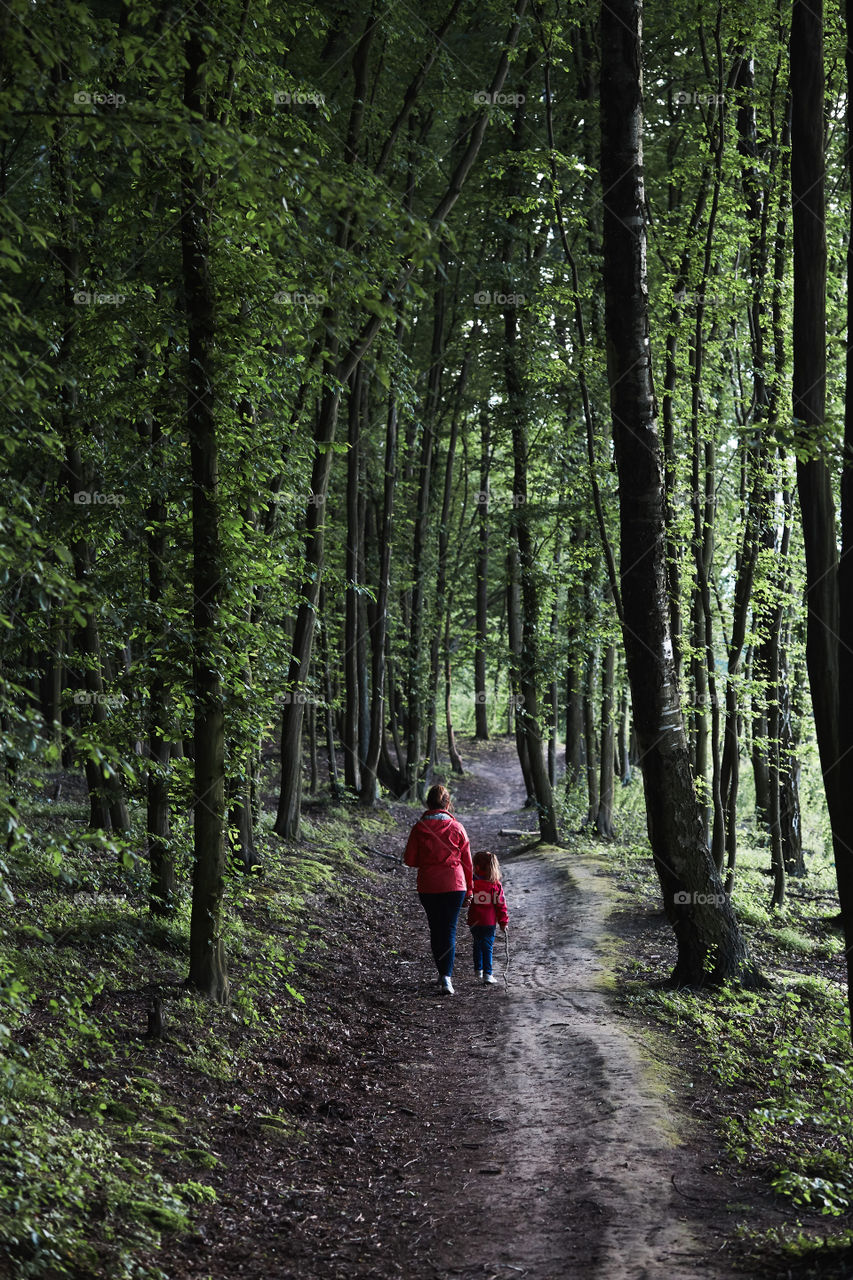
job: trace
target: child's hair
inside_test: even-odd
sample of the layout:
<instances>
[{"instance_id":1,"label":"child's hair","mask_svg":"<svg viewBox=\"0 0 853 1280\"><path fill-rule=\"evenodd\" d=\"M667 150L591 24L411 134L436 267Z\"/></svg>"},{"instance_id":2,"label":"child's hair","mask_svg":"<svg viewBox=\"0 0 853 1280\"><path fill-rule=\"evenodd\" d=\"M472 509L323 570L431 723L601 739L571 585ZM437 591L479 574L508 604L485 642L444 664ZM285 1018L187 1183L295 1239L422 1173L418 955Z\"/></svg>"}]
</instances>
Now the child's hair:
<instances>
[{"instance_id":1,"label":"child's hair","mask_svg":"<svg viewBox=\"0 0 853 1280\"><path fill-rule=\"evenodd\" d=\"M479 851L473 855L473 868L478 877L491 881L500 882L501 876L499 862L495 854L488 851Z\"/></svg>"},{"instance_id":2,"label":"child's hair","mask_svg":"<svg viewBox=\"0 0 853 1280\"><path fill-rule=\"evenodd\" d=\"M452 811L452 804L450 794L445 786L438 784L434 784L430 789L427 795L427 808L430 809Z\"/></svg>"}]
</instances>

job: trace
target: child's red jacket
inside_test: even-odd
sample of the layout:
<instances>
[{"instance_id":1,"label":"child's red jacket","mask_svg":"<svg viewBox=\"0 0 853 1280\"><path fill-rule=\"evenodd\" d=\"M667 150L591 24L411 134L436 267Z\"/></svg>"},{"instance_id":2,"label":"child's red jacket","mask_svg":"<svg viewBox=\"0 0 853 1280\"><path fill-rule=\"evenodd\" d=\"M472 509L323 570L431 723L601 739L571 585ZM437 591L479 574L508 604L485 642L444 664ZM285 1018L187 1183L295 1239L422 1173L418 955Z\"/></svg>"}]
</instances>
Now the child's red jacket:
<instances>
[{"instance_id":1,"label":"child's red jacket","mask_svg":"<svg viewBox=\"0 0 853 1280\"><path fill-rule=\"evenodd\" d=\"M467 914L467 924L475 926L496 927L497 925L506 926L508 922L508 911L501 882L486 880L475 875L473 879L473 898Z\"/></svg>"}]
</instances>

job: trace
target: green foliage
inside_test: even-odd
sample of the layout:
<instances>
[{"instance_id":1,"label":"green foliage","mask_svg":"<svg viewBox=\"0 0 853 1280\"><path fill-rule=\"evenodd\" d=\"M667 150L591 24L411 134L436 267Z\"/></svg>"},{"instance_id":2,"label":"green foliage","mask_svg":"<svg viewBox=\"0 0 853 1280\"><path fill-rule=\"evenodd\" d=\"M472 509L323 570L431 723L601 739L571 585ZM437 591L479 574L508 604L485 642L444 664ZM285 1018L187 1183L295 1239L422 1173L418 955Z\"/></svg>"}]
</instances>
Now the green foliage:
<instances>
[{"instance_id":1,"label":"green foliage","mask_svg":"<svg viewBox=\"0 0 853 1280\"><path fill-rule=\"evenodd\" d=\"M294 970L316 925L311 912L317 896L347 892L357 839L374 839L388 821L387 814L366 815L356 835L348 809L330 810L312 833L316 846L307 857L283 845L262 825L259 848L266 872L262 878L232 876L234 912L228 935L233 996L230 1007L208 1007L179 984L186 950L187 904L182 898L172 919L155 921L146 912L147 882L109 840L67 840L60 860L49 827L43 840L34 839L8 872L15 899L7 911L0 946L0 975L8 1024L1 1046L4 1070L0 1109L0 1246L17 1280L96 1274L112 1280L159 1280L159 1268L139 1262L159 1249L168 1234L190 1232L198 1206L215 1202L219 1156L210 1149L210 1133L188 1120L185 1089L216 1095L217 1084L232 1081L280 1029L286 1007L305 1002ZM162 996L173 1068L166 1068L154 1041L144 1039L146 994L154 978ZM79 824L82 816L70 802L51 807L38 798L25 816L35 833L43 823ZM260 1117L261 1123L290 1140L299 1140L299 1128L274 1115Z\"/></svg>"}]
</instances>

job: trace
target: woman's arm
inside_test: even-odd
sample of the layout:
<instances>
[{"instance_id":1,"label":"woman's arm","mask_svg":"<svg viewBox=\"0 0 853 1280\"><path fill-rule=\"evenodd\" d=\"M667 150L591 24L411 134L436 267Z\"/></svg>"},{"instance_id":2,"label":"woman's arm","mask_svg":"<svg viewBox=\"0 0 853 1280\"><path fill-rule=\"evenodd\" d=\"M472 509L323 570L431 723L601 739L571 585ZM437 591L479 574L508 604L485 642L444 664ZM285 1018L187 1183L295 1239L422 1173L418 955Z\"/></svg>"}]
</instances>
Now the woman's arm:
<instances>
[{"instance_id":1,"label":"woman's arm","mask_svg":"<svg viewBox=\"0 0 853 1280\"><path fill-rule=\"evenodd\" d=\"M411 829L408 839L403 860L405 865L411 867L415 867L419 866L419 843L416 826Z\"/></svg>"}]
</instances>

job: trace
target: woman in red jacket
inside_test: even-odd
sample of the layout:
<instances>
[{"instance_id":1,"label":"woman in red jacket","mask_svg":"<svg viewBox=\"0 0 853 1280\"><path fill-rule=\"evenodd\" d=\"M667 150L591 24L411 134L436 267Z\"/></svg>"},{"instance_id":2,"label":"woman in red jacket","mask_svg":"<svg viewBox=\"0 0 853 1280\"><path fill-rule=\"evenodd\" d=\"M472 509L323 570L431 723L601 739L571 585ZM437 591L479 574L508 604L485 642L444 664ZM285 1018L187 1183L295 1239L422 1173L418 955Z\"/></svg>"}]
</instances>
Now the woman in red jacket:
<instances>
[{"instance_id":1,"label":"woman in red jacket","mask_svg":"<svg viewBox=\"0 0 853 1280\"><path fill-rule=\"evenodd\" d=\"M418 868L417 889L428 921L432 953L438 970L441 993L454 994L452 975L454 963L457 921L464 902L469 901L472 893L472 862L468 837L463 826L452 816L450 794L444 786L434 785L427 794L427 810L411 830L404 856L405 865Z\"/></svg>"}]
</instances>

